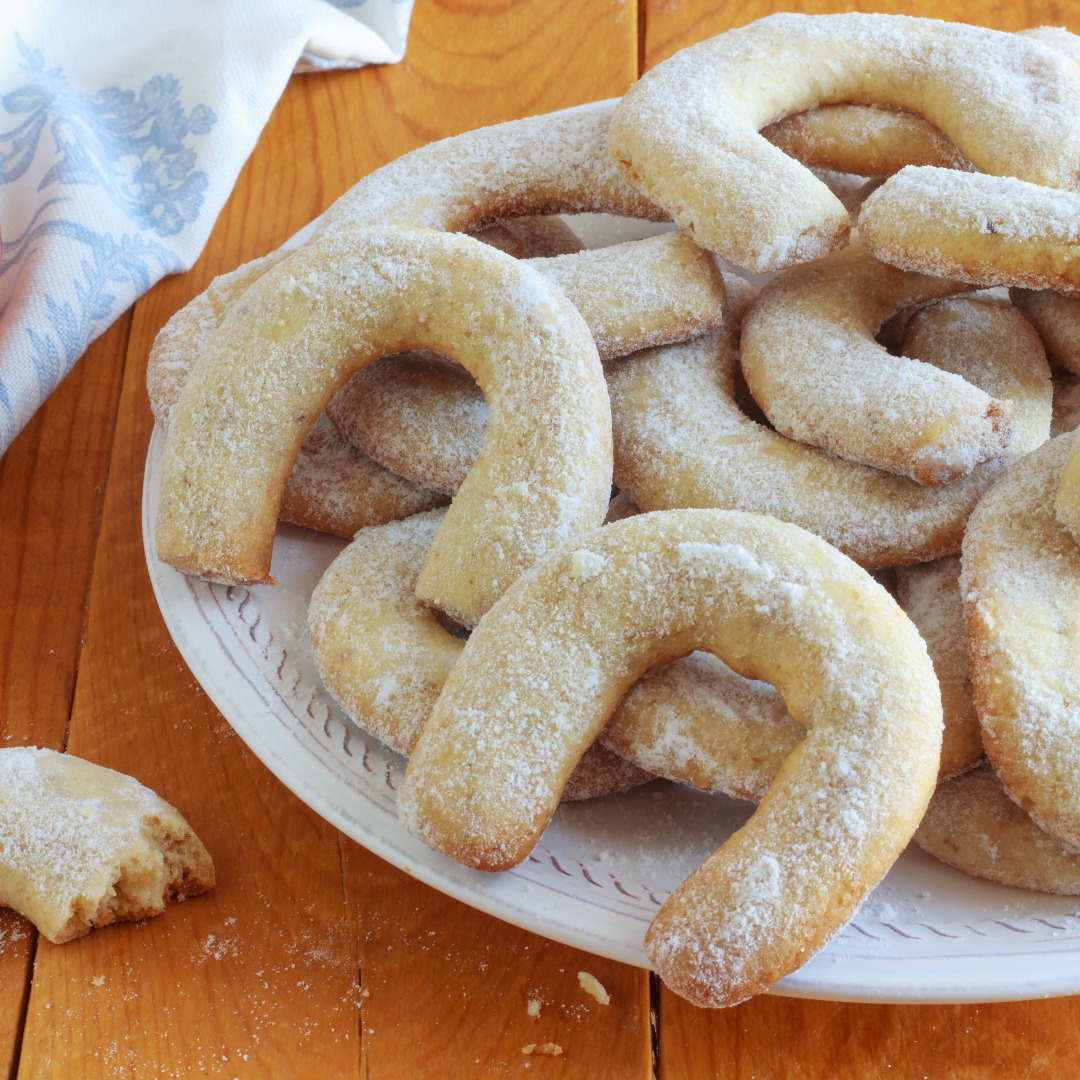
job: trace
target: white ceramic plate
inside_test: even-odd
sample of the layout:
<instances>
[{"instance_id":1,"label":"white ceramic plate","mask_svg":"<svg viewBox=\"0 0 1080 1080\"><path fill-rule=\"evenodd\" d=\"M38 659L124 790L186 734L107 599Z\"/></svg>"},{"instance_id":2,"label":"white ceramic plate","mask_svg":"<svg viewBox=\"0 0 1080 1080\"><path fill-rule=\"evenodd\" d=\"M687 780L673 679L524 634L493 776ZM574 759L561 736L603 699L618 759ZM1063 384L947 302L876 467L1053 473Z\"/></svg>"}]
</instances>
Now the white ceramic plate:
<instances>
[{"instance_id":1,"label":"white ceramic plate","mask_svg":"<svg viewBox=\"0 0 1080 1080\"><path fill-rule=\"evenodd\" d=\"M426 848L398 827L394 799L405 761L349 722L322 685L312 660L306 624L307 601L323 570L343 546L341 540L285 525L279 527L272 570L278 586L226 587L186 577L156 560L154 537L164 436L155 429L147 460L143 506L144 543L151 580L164 620L192 672L235 730L280 780L329 822L394 865L475 908L556 940L626 963L647 967L641 942L647 925L669 892L752 812L747 805L659 781L624 795L562 806L532 856L515 870L493 876L465 869ZM976 881L911 848L830 946L775 988L782 995L850 1001L903 1002L971 1002L1022 999L1080 992L1080 900L1016 891ZM655 230L593 217L574 221L592 247Z\"/></svg>"}]
</instances>

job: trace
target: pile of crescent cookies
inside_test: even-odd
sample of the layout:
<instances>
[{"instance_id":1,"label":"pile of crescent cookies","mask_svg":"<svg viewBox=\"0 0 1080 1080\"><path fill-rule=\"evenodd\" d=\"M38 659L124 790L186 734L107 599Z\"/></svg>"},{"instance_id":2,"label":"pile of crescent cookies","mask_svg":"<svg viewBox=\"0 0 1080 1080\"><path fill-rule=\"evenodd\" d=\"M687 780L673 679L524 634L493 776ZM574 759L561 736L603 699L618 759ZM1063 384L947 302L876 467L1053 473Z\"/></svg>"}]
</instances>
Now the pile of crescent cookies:
<instances>
[{"instance_id":1,"label":"pile of crescent cookies","mask_svg":"<svg viewBox=\"0 0 1080 1080\"><path fill-rule=\"evenodd\" d=\"M332 206L306 247L269 256L220 277L161 330L148 364L151 405L166 434L157 535L159 558L187 573L225 583L267 583L278 518L351 539L314 591L308 621L324 684L358 725L410 759L397 805L404 829L471 868L501 871L528 857L560 801L622 792L655 776L759 802L753 817L664 902L645 937L648 959L671 989L702 1005L727 1006L766 989L818 952L849 919L910 841L963 871L1017 887L1080 895L1080 443L1080 148L1080 39L1050 28L1016 34L892 15L772 16L681 51L649 72L616 105L501 124L422 147L366 177ZM587 211L674 223L677 230L589 251L561 215Z\"/></svg>"}]
</instances>

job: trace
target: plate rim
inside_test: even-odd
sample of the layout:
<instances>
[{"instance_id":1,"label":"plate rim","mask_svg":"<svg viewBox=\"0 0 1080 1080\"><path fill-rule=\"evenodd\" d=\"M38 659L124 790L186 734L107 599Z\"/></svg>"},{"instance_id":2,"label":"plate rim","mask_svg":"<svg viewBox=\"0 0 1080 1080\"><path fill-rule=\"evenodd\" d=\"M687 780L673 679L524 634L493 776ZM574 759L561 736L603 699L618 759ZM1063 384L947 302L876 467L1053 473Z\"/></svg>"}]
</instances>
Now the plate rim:
<instances>
[{"instance_id":1,"label":"plate rim","mask_svg":"<svg viewBox=\"0 0 1080 1080\"><path fill-rule=\"evenodd\" d=\"M158 561L154 548L157 495L164 435L156 424L148 448L144 470L141 514L144 555L155 599L172 639L192 673L221 714L259 760L291 791L319 816L386 861L437 890L480 911L551 940L633 966L647 967L643 949L630 947L615 936L608 936L536 912L507 898L516 891L494 884L512 877L467 870L428 849L397 826L401 836L398 842L332 800L329 793L340 780L321 756L313 753L288 759L271 747L245 715L246 701L228 681L209 677L214 665L223 659L188 633L177 608L177 580L193 597L192 587L186 576ZM844 976L833 970L841 960L828 956L828 947L766 992L780 996L857 1003L898 1004L974 1004L1064 996L1080 992L1080 949L931 956L891 956L885 964L880 956L843 956ZM282 243L280 251L296 249L315 231L321 215ZM1016 959L1031 956L1038 975L1017 981ZM619 100L612 98L557 111L571 113L599 108ZM572 910L589 905L572 896ZM330 779L331 789L325 791L317 781ZM261 700L259 690L251 685L250 694ZM237 666L226 648L224 656Z\"/></svg>"}]
</instances>

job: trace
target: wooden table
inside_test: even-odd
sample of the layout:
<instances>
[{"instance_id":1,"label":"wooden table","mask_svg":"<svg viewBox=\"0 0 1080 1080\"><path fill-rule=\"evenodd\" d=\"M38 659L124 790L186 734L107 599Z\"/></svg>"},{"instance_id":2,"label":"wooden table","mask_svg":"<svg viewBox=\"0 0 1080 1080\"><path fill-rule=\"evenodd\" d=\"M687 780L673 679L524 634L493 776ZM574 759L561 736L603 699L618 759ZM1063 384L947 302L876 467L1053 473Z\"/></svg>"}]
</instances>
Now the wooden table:
<instances>
[{"instance_id":1,"label":"wooden table","mask_svg":"<svg viewBox=\"0 0 1080 1080\"><path fill-rule=\"evenodd\" d=\"M407 1078L541 1075L571 1078L771 1078L1074 1077L1080 1075L1080 998L1011 1004L941 1007L846 1005L765 997L716 1013L693 1008L661 988L648 974L555 944L482 915L421 885L339 834L292 796L233 734L179 658L155 605L143 559L140 520L142 474L152 423L144 386L145 360L157 329L217 274L276 247L366 172L417 146L473 127L618 95L645 69L684 45L775 10L769 0L521 1L417 0L406 61L393 67L295 77L289 84L194 270L158 284L97 341L0 462L0 743L57 747L134 775L179 806L208 845L219 869L216 890L145 924L109 928L61 948L39 939L27 921L0 909L0 1077L216 1077ZM1049 22L1080 31L1080 14L1065 2L985 3L944 0L870 9L972 19L1007 30ZM577 971L591 971L612 994L605 1008L578 989ZM523 1045L550 1041L564 1048L561 1057L525 1057ZM809 1L800 11L851 10L860 5ZM531 997L542 1002L538 1019L525 1011Z\"/></svg>"}]
</instances>

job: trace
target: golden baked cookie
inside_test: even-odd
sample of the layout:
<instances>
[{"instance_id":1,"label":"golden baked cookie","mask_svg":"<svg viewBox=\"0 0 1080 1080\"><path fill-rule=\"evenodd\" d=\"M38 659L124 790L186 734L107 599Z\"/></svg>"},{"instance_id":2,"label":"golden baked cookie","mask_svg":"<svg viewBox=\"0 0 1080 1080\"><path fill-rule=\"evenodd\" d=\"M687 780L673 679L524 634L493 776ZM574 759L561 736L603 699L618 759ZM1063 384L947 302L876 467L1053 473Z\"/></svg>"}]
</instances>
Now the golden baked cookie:
<instances>
[{"instance_id":1,"label":"golden baked cookie","mask_svg":"<svg viewBox=\"0 0 1080 1080\"><path fill-rule=\"evenodd\" d=\"M786 270L766 285L744 320L740 347L742 370L752 394L779 433L849 460L936 485L967 475L975 466L1001 457L1011 434L1011 407L955 375L928 364L890 355L874 338L887 317L906 306L962 291L961 283L900 272L875 260L855 241L849 247L815 263Z\"/></svg>"},{"instance_id":2,"label":"golden baked cookie","mask_svg":"<svg viewBox=\"0 0 1080 1080\"><path fill-rule=\"evenodd\" d=\"M968 874L1010 887L1066 895L1080 895L1080 851L1039 829L1031 819L1008 795L992 768L986 766L943 783L934 794L913 841L932 856Z\"/></svg>"},{"instance_id":3,"label":"golden baked cookie","mask_svg":"<svg viewBox=\"0 0 1080 1080\"><path fill-rule=\"evenodd\" d=\"M503 869L525 859L550 819L568 775L628 687L647 669L703 647L743 676L773 682L809 734L786 762L753 817L664 903L645 939L649 958L668 986L697 1004L730 1005L768 987L822 948L906 846L934 789L941 741L941 706L935 677L919 634L888 594L850 560L808 533L768 518L711 510L640 515L578 538L578 549L551 555L515 583L476 628L420 736L398 798L399 819L414 836L469 867Z\"/></svg>"},{"instance_id":4,"label":"golden baked cookie","mask_svg":"<svg viewBox=\"0 0 1080 1080\"><path fill-rule=\"evenodd\" d=\"M1080 547L1054 516L1054 501L1072 435L1055 438L1016 463L987 492L971 516L964 540L961 584L970 644L973 686L986 753L1010 795L1041 828L1069 844L1080 844L1080 769L1074 733L1080 725L1080 636L1076 614L1080 609Z\"/></svg>"},{"instance_id":5,"label":"golden baked cookie","mask_svg":"<svg viewBox=\"0 0 1080 1080\"><path fill-rule=\"evenodd\" d=\"M158 523L158 557L187 572L230 582L266 582L282 488L302 441L331 396L355 371L384 354L429 347L457 359L477 377L492 403L490 431L483 453L450 510L419 578L418 594L470 626L520 572L547 551L604 518L610 489L610 413L595 347L579 314L548 281L522 263L464 236L404 230L340 230L294 253L249 288L201 356L182 393L166 439Z\"/></svg>"},{"instance_id":6,"label":"golden baked cookie","mask_svg":"<svg viewBox=\"0 0 1080 1080\"><path fill-rule=\"evenodd\" d=\"M814 16L778 13L682 50L647 72L625 95L612 118L610 149L626 176L702 245L751 270L765 272L822 257L847 243L849 219L842 206L808 170L761 137L759 130L785 116L831 102L866 102L914 111L932 123L981 171L1056 187L1072 187L1080 170L1080 134L1074 120L1080 113L1080 78L1074 66L1052 47L1034 39L959 24L889 15L852 13ZM948 173L966 180L976 174Z\"/></svg>"},{"instance_id":7,"label":"golden baked cookie","mask_svg":"<svg viewBox=\"0 0 1080 1080\"><path fill-rule=\"evenodd\" d=\"M58 944L86 935L92 929L120 921L135 921L161 914L168 901L198 895L214 886L214 862L190 826L172 806L131 777L66 754L32 747L0 748L0 903L27 916L47 939Z\"/></svg>"}]
</instances>

